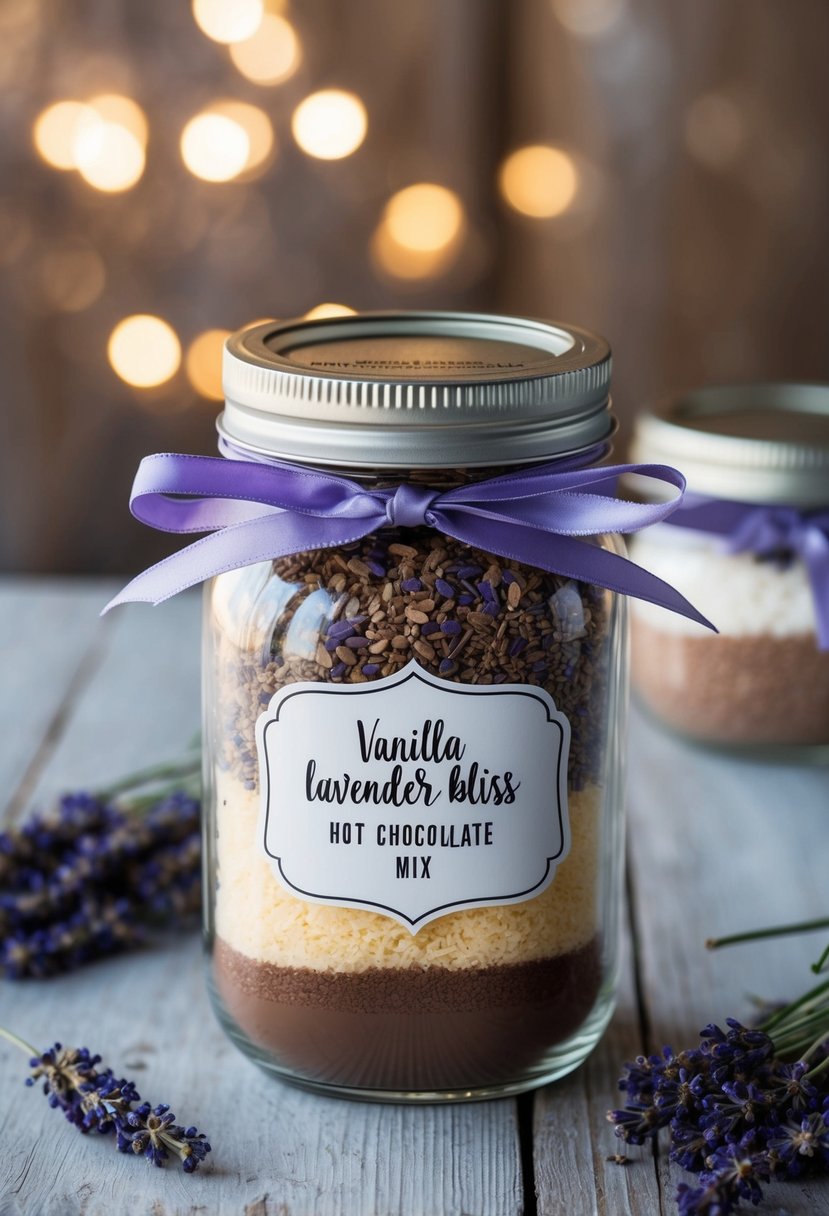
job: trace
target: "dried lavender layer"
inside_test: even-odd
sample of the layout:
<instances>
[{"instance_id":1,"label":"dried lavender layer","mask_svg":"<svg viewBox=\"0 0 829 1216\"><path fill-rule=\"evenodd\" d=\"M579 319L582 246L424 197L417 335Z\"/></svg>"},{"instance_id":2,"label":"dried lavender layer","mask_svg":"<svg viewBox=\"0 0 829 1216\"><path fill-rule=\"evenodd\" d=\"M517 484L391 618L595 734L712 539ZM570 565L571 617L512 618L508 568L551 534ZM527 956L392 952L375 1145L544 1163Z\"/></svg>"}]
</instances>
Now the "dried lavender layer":
<instances>
[{"instance_id":1,"label":"dried lavender layer","mask_svg":"<svg viewBox=\"0 0 829 1216\"><path fill-rule=\"evenodd\" d=\"M211 604L216 625L217 736L225 741L223 763L250 789L257 789L258 777L254 732L256 720L277 689L299 680L355 684L388 676L413 659L428 670L450 681L474 684L522 683L545 688L571 723L569 783L574 790L600 778L605 743L609 594L602 589L530 568L465 545L427 529L405 531L405 544L393 530L364 538L339 550L299 554L215 580Z\"/></svg>"},{"instance_id":2,"label":"dried lavender layer","mask_svg":"<svg viewBox=\"0 0 829 1216\"><path fill-rule=\"evenodd\" d=\"M280 1066L307 1079L341 1085L389 1090L470 1088L509 1082L542 1062L548 1050L578 1030L594 1006L601 984L600 946L596 937L579 949L550 959L500 966L454 970L437 966L378 968L356 973L325 972L255 963L218 938L213 953L213 983L227 1013L252 1042L269 1052Z\"/></svg>"},{"instance_id":3,"label":"dried lavender layer","mask_svg":"<svg viewBox=\"0 0 829 1216\"><path fill-rule=\"evenodd\" d=\"M595 935L600 917L600 844L604 791L593 785L569 795L571 850L545 892L519 904L460 910L429 923L414 936L394 919L371 911L312 903L297 897L278 883L258 838L259 798L254 792L244 790L231 774L219 772L216 776L218 881L215 896L215 916L218 936L253 962L339 973L377 968L419 967L436 963L447 969L458 968L468 975L470 968L525 962L581 949Z\"/></svg>"},{"instance_id":4,"label":"dried lavender layer","mask_svg":"<svg viewBox=\"0 0 829 1216\"><path fill-rule=\"evenodd\" d=\"M720 636L691 637L654 627L633 613L631 628L634 688L650 710L675 729L703 741L739 744L829 744L829 653L819 651L812 633L798 636Z\"/></svg>"}]
</instances>

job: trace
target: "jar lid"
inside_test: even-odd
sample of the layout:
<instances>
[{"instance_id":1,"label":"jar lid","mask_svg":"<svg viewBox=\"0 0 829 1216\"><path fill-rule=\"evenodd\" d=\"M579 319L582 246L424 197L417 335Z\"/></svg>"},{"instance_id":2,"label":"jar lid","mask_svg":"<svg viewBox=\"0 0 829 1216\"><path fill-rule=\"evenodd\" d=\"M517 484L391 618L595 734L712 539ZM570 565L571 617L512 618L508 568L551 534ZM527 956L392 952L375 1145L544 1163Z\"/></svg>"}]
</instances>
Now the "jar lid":
<instances>
[{"instance_id":1,"label":"jar lid","mask_svg":"<svg viewBox=\"0 0 829 1216\"><path fill-rule=\"evenodd\" d=\"M777 382L703 387L664 404L638 418L630 456L636 462L676 464L687 478L689 492L735 501L787 504L793 506L820 506L829 502L829 384Z\"/></svg>"},{"instance_id":2,"label":"jar lid","mask_svg":"<svg viewBox=\"0 0 829 1216\"><path fill-rule=\"evenodd\" d=\"M377 312L314 320L275 321L235 333L227 341L222 370L227 405L217 424L222 435L248 450L316 464L394 468L498 465L536 461L586 449L609 438L613 428L609 401L610 349L603 339L571 325L484 314L441 312Z\"/></svg>"}]
</instances>

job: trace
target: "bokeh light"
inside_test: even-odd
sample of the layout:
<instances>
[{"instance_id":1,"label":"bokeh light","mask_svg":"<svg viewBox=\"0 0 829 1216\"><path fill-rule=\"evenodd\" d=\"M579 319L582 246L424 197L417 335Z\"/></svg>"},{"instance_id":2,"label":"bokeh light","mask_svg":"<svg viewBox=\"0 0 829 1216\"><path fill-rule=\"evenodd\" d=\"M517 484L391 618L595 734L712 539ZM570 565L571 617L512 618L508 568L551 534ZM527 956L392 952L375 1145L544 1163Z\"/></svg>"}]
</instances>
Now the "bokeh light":
<instances>
[{"instance_id":1,"label":"bokeh light","mask_svg":"<svg viewBox=\"0 0 829 1216\"><path fill-rule=\"evenodd\" d=\"M49 106L39 114L34 124L33 135L35 146L40 156L53 167L62 170L72 170L77 167L76 147L85 130L96 127L100 122L100 117L90 105L74 100L61 100Z\"/></svg>"},{"instance_id":2,"label":"bokeh light","mask_svg":"<svg viewBox=\"0 0 829 1216\"><path fill-rule=\"evenodd\" d=\"M180 148L184 164L193 175L206 181L221 182L232 180L245 170L251 150L250 139L245 129L235 120L223 114L207 111L193 117L186 125L181 135Z\"/></svg>"},{"instance_id":3,"label":"bokeh light","mask_svg":"<svg viewBox=\"0 0 829 1216\"><path fill-rule=\"evenodd\" d=\"M327 160L339 159L352 155L364 141L367 130L367 113L363 102L355 94L337 89L329 89L316 92L305 98L296 108L292 117L292 132L299 147L309 156Z\"/></svg>"},{"instance_id":4,"label":"bokeh light","mask_svg":"<svg viewBox=\"0 0 829 1216\"><path fill-rule=\"evenodd\" d=\"M261 24L264 14L264 0L192 0L192 9L195 20L202 32L214 41L226 44L236 43L251 37Z\"/></svg>"},{"instance_id":5,"label":"bokeh light","mask_svg":"<svg viewBox=\"0 0 829 1216\"><path fill-rule=\"evenodd\" d=\"M64 312L72 313L82 311L100 297L106 283L106 271L103 259L93 248L79 243L68 243L44 253L38 267L42 296L49 307Z\"/></svg>"},{"instance_id":6,"label":"bokeh light","mask_svg":"<svg viewBox=\"0 0 829 1216\"><path fill-rule=\"evenodd\" d=\"M701 95L693 101L686 111L684 132L686 148L697 161L710 168L719 169L729 166L738 154L745 136L744 121L741 110L733 99L721 93L712 92Z\"/></svg>"},{"instance_id":7,"label":"bokeh light","mask_svg":"<svg viewBox=\"0 0 829 1216\"><path fill-rule=\"evenodd\" d=\"M372 257L378 268L396 278L413 280L439 276L456 260L467 228L463 203L454 191L435 183L421 182L400 190L389 199L371 242Z\"/></svg>"},{"instance_id":8,"label":"bokeh light","mask_svg":"<svg viewBox=\"0 0 829 1216\"><path fill-rule=\"evenodd\" d=\"M551 218L562 214L572 205L579 187L579 174L572 157L560 149L549 145L529 145L516 150L505 159L499 173L499 187L507 203L521 214L534 218Z\"/></svg>"},{"instance_id":9,"label":"bokeh light","mask_svg":"<svg viewBox=\"0 0 829 1216\"><path fill-rule=\"evenodd\" d=\"M145 165L145 147L147 136L147 120L140 106L128 97L118 94L101 94L85 102L64 99L48 107L37 117L33 133L35 145L41 156L53 167L64 170L75 169L93 187L105 192L117 192L131 188L142 176Z\"/></svg>"},{"instance_id":10,"label":"bokeh light","mask_svg":"<svg viewBox=\"0 0 829 1216\"><path fill-rule=\"evenodd\" d=\"M298 36L290 22L283 17L272 13L265 13L260 25L252 36L229 46L232 63L243 76L257 84L271 86L280 84L294 74L301 61L301 47Z\"/></svg>"},{"instance_id":11,"label":"bokeh light","mask_svg":"<svg viewBox=\"0 0 829 1216\"><path fill-rule=\"evenodd\" d=\"M145 165L145 154L143 145L132 132L118 122L105 121L99 117L98 122L83 128L75 142L75 160L77 170L88 184L103 192L120 192L130 188L141 178Z\"/></svg>"},{"instance_id":12,"label":"bokeh light","mask_svg":"<svg viewBox=\"0 0 829 1216\"><path fill-rule=\"evenodd\" d=\"M130 386L148 388L165 383L177 372L181 361L181 347L176 333L167 322L156 316L145 314L137 314L125 318L115 327L110 336L107 349L109 361L116 374Z\"/></svg>"},{"instance_id":13,"label":"bokeh light","mask_svg":"<svg viewBox=\"0 0 829 1216\"><path fill-rule=\"evenodd\" d=\"M436 252L450 245L459 236L464 220L463 206L457 195L446 187L432 183L419 183L400 190L389 200L384 213L384 222L393 241L408 249L421 252Z\"/></svg>"},{"instance_id":14,"label":"bokeh light","mask_svg":"<svg viewBox=\"0 0 829 1216\"><path fill-rule=\"evenodd\" d=\"M96 95L89 99L88 104L103 121L120 125L130 132L142 146L146 145L148 134L148 123L144 111L132 98L119 94L107 93Z\"/></svg>"},{"instance_id":15,"label":"bokeh light","mask_svg":"<svg viewBox=\"0 0 829 1216\"><path fill-rule=\"evenodd\" d=\"M555 16L568 32L586 38L599 38L612 31L627 13L627 0L552 0L552 5Z\"/></svg>"},{"instance_id":16,"label":"bokeh light","mask_svg":"<svg viewBox=\"0 0 829 1216\"><path fill-rule=\"evenodd\" d=\"M340 303L330 302L323 302L307 311L304 315L304 319L323 319L333 317L349 315L354 315L356 310Z\"/></svg>"},{"instance_id":17,"label":"bokeh light","mask_svg":"<svg viewBox=\"0 0 829 1216\"><path fill-rule=\"evenodd\" d=\"M210 400L223 400L222 373L222 362L224 345L231 332L223 329L212 329L203 332L196 337L188 348L185 359L185 372L191 385L197 393Z\"/></svg>"},{"instance_id":18,"label":"bokeh light","mask_svg":"<svg viewBox=\"0 0 829 1216\"><path fill-rule=\"evenodd\" d=\"M242 171L246 174L265 165L269 161L274 150L274 134L271 122L267 114L257 106L236 100L224 100L211 105L209 113L223 116L236 124L247 135L248 145L248 153Z\"/></svg>"}]
</instances>

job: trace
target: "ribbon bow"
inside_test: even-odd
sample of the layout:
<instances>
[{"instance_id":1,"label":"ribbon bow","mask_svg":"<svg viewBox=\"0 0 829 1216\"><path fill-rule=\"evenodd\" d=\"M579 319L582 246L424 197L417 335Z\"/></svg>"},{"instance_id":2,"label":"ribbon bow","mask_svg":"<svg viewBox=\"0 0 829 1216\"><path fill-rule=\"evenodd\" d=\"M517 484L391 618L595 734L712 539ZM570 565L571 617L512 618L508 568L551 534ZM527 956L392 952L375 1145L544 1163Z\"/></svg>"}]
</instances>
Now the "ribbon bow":
<instances>
[{"instance_id":1,"label":"ribbon bow","mask_svg":"<svg viewBox=\"0 0 829 1216\"><path fill-rule=\"evenodd\" d=\"M369 488L340 475L278 461L268 462L168 454L151 455L140 463L129 504L134 517L158 529L179 533L208 532L206 536L139 575L104 608L130 601L158 603L199 582L229 570L299 552L344 546L384 527L414 528L425 525L466 544L558 574L654 602L713 628L673 587L621 556L586 540L596 534L632 532L664 519L681 502L685 481L678 471L658 464L579 468L594 452L443 490L404 483L394 488ZM631 471L672 485L679 493L670 503L634 504L611 496L617 477Z\"/></svg>"},{"instance_id":2,"label":"ribbon bow","mask_svg":"<svg viewBox=\"0 0 829 1216\"><path fill-rule=\"evenodd\" d=\"M755 505L696 497L685 501L670 523L674 525L712 534L722 538L725 551L731 553L751 552L759 559L789 562L795 555L803 561L810 583L815 608L818 643L821 650L829 650L829 510L803 511L791 507L771 505Z\"/></svg>"}]
</instances>

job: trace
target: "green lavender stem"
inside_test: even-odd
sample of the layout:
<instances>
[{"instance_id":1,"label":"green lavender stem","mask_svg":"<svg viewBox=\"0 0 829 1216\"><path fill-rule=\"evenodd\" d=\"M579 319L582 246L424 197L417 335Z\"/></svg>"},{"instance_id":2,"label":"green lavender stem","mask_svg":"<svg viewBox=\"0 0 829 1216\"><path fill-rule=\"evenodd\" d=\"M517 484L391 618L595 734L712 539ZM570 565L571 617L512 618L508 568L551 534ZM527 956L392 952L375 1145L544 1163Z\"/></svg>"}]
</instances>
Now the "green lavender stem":
<instances>
[{"instance_id":1,"label":"green lavender stem","mask_svg":"<svg viewBox=\"0 0 829 1216\"><path fill-rule=\"evenodd\" d=\"M758 930L752 930L741 933L706 940L707 949L715 949L726 946L775 937L792 935L807 932L817 931L829 928L829 918L802 922L781 926L775 926Z\"/></svg>"},{"instance_id":2,"label":"green lavender stem","mask_svg":"<svg viewBox=\"0 0 829 1216\"><path fill-rule=\"evenodd\" d=\"M17 1047L27 1055L29 1059L37 1058L38 1053L30 1044L0 1024L0 1037L5 1038L8 1042Z\"/></svg>"}]
</instances>

